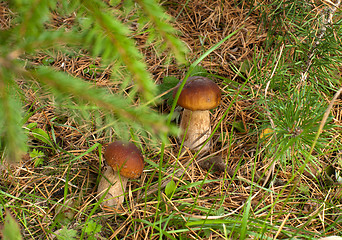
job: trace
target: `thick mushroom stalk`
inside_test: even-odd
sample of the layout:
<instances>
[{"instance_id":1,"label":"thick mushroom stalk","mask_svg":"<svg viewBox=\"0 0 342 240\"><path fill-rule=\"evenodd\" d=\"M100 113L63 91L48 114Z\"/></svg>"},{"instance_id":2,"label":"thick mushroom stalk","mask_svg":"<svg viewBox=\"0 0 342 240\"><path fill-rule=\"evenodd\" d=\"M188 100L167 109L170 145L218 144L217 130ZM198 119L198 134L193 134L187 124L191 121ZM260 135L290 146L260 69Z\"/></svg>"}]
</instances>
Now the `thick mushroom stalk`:
<instances>
[{"instance_id":1,"label":"thick mushroom stalk","mask_svg":"<svg viewBox=\"0 0 342 240\"><path fill-rule=\"evenodd\" d=\"M103 205L111 206L116 207L123 203L125 190L127 184L128 178L138 178L141 174L143 170L144 164L144 160L142 155L139 149L132 143L125 143L120 141L116 141L108 145L104 153L104 157L108 165L104 170L103 175L98 186L98 190L99 198L109 189L107 195L103 198L107 201L104 201Z\"/></svg>"},{"instance_id":2,"label":"thick mushroom stalk","mask_svg":"<svg viewBox=\"0 0 342 240\"><path fill-rule=\"evenodd\" d=\"M100 180L98 187L98 194L99 194L98 198L100 199L106 192L108 188L110 188L109 189L106 195L103 200L104 200L103 205L116 207L123 203L124 199L124 194L128 180L128 178L126 177L120 176L119 172L114 172L111 166L106 166L103 173L103 177Z\"/></svg>"},{"instance_id":3,"label":"thick mushroom stalk","mask_svg":"<svg viewBox=\"0 0 342 240\"><path fill-rule=\"evenodd\" d=\"M193 76L188 78L187 82L186 82L178 99L177 104L185 109L184 110L180 125L182 132L179 138L180 142L184 139L184 145L190 149L196 151L198 151L211 134L210 114L209 110L218 106L221 100L221 92L217 84L205 77L199 76ZM212 142L208 140L207 144L203 146L202 151L209 151ZM177 87L173 93L174 98L178 90Z\"/></svg>"},{"instance_id":4,"label":"thick mushroom stalk","mask_svg":"<svg viewBox=\"0 0 342 240\"><path fill-rule=\"evenodd\" d=\"M180 136L180 140L184 139L184 145L190 149L198 150L209 137L211 133L210 114L209 110L197 111L193 111L186 109L184 109L180 124L182 130L182 134ZM202 147L202 151L209 151L211 142L209 140L206 145Z\"/></svg>"}]
</instances>

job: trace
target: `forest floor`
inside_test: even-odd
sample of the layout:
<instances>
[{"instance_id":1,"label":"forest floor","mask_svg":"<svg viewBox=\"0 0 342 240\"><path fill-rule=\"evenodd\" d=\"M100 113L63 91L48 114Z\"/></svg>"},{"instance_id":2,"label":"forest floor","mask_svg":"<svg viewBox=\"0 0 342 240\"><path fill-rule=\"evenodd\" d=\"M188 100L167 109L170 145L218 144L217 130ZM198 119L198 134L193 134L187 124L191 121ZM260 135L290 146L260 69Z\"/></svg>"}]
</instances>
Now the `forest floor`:
<instances>
[{"instance_id":1,"label":"forest floor","mask_svg":"<svg viewBox=\"0 0 342 240\"><path fill-rule=\"evenodd\" d=\"M198 154L181 147L177 137L169 136L170 143L163 152L164 165L159 170L160 146L151 144L148 138L141 137L133 140L143 147L143 154L146 161L144 173L140 178L128 183L126 200L120 210L96 205L97 187L102 159L102 153L107 144L116 139L114 131L111 136L103 135L91 120L82 122L67 113L61 112L54 106L52 96L37 96L33 87L18 81L26 100L25 110L33 112L27 121L27 125L37 123L36 127L45 131L64 151L49 147L42 141L31 139L31 146L42 155L35 158L29 153L24 156L21 163L9 167L1 166L3 191L8 195L1 196L0 215L8 208L20 225L25 239L63 239L62 236L92 239L237 239L243 236L247 239L311 239L326 235L338 235L342 230L341 186L337 181L341 158L342 152L322 148L323 154L315 153L316 165L310 161L300 175L293 177L300 165L289 163L284 166L267 154L268 138L276 136L260 137L264 129L272 127L264 101L265 97L271 100L277 93L276 89L267 90L267 80L272 74L274 64L281 55L281 47L270 40L274 23L266 24L260 17L265 10L243 1L190 0L184 5L175 0L164 2L163 7L175 19L174 26L179 32L179 36L189 49L187 60L192 63L225 37L238 29L236 34L222 44L200 63L196 71L204 71L207 76L219 85L222 92L221 104L210 112L212 129L216 129L212 139L213 143L209 153ZM115 91L117 85L110 79L112 68L101 68L101 61L81 52L70 56L55 51L52 55L44 53L29 57L32 64L52 66L57 69ZM148 32L134 32L135 24L128 14L120 19L132 27L137 46L143 55L156 84L162 84L165 77L174 77L182 81L189 67L177 64L168 53L156 51L157 46L148 42ZM340 142L341 138L342 112L340 98L333 107L331 112L335 130L329 141ZM73 26L73 16L60 16L55 14L50 27L59 28ZM155 110L168 115L171 107L164 99ZM8 23L6 4L2 3L0 17L2 23ZM326 95L326 107L330 102L333 95ZM166 185L176 191L171 194L165 190ZM177 106L175 114L181 114L181 109ZM289 134L296 135L293 131L288 128ZM266 56L263 60L255 56ZM157 178L161 170L162 179ZM329 167L332 172L327 173Z\"/></svg>"}]
</instances>

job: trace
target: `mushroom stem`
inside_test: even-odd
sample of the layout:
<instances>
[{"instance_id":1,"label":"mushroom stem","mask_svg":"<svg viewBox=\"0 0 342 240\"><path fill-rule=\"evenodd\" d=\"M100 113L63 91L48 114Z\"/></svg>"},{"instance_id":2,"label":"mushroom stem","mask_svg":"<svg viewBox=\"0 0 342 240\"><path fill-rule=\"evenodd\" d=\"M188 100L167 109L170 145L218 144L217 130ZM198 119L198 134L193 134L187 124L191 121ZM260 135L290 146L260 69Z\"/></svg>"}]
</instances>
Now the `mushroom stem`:
<instances>
[{"instance_id":1,"label":"mushroom stem","mask_svg":"<svg viewBox=\"0 0 342 240\"><path fill-rule=\"evenodd\" d=\"M108 166L107 166L103 173L103 175L99 183L98 187L98 191L99 195L98 198L99 200L102 196L102 195L106 193L107 189L109 188L107 195L104 198L105 201L101 204L104 206L108 206L117 207L123 203L124 199L124 194L126 187L128 179L128 178L121 175L117 172L113 171L112 167Z\"/></svg>"},{"instance_id":2,"label":"mushroom stem","mask_svg":"<svg viewBox=\"0 0 342 240\"><path fill-rule=\"evenodd\" d=\"M182 130L182 133L179 139L181 142L184 136L184 145L190 149L195 151L199 150L202 145L209 137L211 133L210 116L210 112L207 110L192 111L184 108L183 114L181 120L180 126ZM202 149L202 151L209 151L210 146L211 144L209 140L206 145ZM185 138L184 133L186 133Z\"/></svg>"}]
</instances>

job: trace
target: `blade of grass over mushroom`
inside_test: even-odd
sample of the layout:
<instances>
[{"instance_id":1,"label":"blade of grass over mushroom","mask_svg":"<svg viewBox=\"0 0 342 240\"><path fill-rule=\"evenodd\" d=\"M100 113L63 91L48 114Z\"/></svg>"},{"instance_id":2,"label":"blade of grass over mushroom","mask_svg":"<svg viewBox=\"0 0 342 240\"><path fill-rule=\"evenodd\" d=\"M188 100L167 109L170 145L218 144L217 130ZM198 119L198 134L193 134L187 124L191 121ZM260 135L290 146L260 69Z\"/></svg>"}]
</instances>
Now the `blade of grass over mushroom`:
<instances>
[{"instance_id":1,"label":"blade of grass over mushroom","mask_svg":"<svg viewBox=\"0 0 342 240\"><path fill-rule=\"evenodd\" d=\"M241 27L230 34L216 44L202 55L194 62L191 64L184 78L184 79L180 85L178 90L176 94L175 95L173 103L171 107L170 114L169 113L168 125L171 122L173 113L177 103L177 101L184 86L188 77L190 76L194 68L204 59L211 53L215 50L220 47L220 45L229 39L233 36L239 31L243 28L243 26Z\"/></svg>"},{"instance_id":2,"label":"blade of grass over mushroom","mask_svg":"<svg viewBox=\"0 0 342 240\"><path fill-rule=\"evenodd\" d=\"M194 68L204 59L211 53L215 50L223 43L229 39L233 36L240 30L244 27L241 27L230 34L223 39L211 48L201 56L193 63L190 66L184 78L184 79L180 85L176 94L175 95L173 103L171 107L170 114L169 112L168 125L169 125L172 119L172 118L174 111L175 108L177 104L177 101L184 86L188 77L190 76Z\"/></svg>"},{"instance_id":3,"label":"blade of grass over mushroom","mask_svg":"<svg viewBox=\"0 0 342 240\"><path fill-rule=\"evenodd\" d=\"M175 108L177 104L178 99L184 86L185 85L188 78L197 65L211 53L216 49L223 43L233 36L240 30L244 27L243 26L241 27L230 34L215 45L206 52L193 63L190 66L187 72L174 97L174 100L171 107L167 124L170 125ZM204 147L207 142L210 141L210 136L202 146L197 153L198 155L200 151L203 147ZM214 130L211 134L211 137L215 132ZM184 141L184 139L183 138L182 145ZM162 147L162 153L163 151L163 145ZM163 157L160 158L163 159Z\"/></svg>"},{"instance_id":4,"label":"blade of grass over mushroom","mask_svg":"<svg viewBox=\"0 0 342 240\"><path fill-rule=\"evenodd\" d=\"M227 108L222 116L212 131L212 132L208 138L203 144L197 152L195 153L194 158L196 158L202 149L210 140L214 135L218 129L221 123L225 117L228 113L232 106L236 101L240 93L244 88L249 81L249 78L246 78L242 76L245 81L239 88L234 97ZM239 74L241 74L240 72Z\"/></svg>"},{"instance_id":5,"label":"blade of grass over mushroom","mask_svg":"<svg viewBox=\"0 0 342 240\"><path fill-rule=\"evenodd\" d=\"M177 101L180 95L181 91L185 84L187 79L190 75L193 69L206 57L216 49L223 43L234 35L240 30L243 28L241 27L230 34L215 45L206 52L199 58L193 63L191 64L187 73L183 81L180 85L178 90L176 94L170 111L167 123L168 126L170 126L175 107L176 107ZM157 218L158 214L158 207L161 201L161 186L162 172L161 170L163 165L164 159L165 143L162 143L161 148L161 153L159 165L158 182L158 198L157 196L158 202L157 207L157 211L155 215L155 219Z\"/></svg>"}]
</instances>

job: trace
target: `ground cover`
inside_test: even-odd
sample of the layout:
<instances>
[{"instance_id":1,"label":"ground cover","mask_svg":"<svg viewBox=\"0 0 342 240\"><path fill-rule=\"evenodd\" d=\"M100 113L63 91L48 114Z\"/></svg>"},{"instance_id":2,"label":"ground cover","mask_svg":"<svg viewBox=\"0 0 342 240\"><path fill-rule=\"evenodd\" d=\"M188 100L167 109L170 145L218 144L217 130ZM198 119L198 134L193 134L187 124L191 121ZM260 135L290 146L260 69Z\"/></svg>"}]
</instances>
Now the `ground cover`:
<instances>
[{"instance_id":1,"label":"ground cover","mask_svg":"<svg viewBox=\"0 0 342 240\"><path fill-rule=\"evenodd\" d=\"M138 18L138 4L129 8L123 3L106 2L108 9L132 31L130 35L142 55L158 91L157 102L150 107L154 113L163 114L166 123L170 118L172 126L178 125L182 109L174 104L169 92L180 80L189 75L207 76L219 85L222 93L221 105L211 111L212 137L213 144L209 153L193 152L183 147L175 135L177 131L174 127L164 142L162 125L152 119L147 130L135 123L138 114L127 123L121 123L120 112L108 112L88 104L80 105L68 95L53 95L34 80L28 81L15 79L21 92L27 118L23 126L28 137L29 148L18 164L9 164L2 153L0 197L0 227L5 221L5 216L12 215L20 226L23 239L312 239L328 235L339 235L341 231L341 123L341 98L337 94L341 86L341 11L331 1L197 1L165 1L161 5L173 19L172 24L187 49L185 62L180 63L170 51L164 51L162 38L150 39L157 22L148 17L143 20ZM127 76L127 67L116 62L106 65L100 57L96 58L82 49L72 49L67 53L53 47L48 50L19 56L27 63L26 68L47 66L80 78L123 98L131 98L132 106L140 106L143 96ZM103 161L102 152L108 143L117 139L129 139L141 149L146 162L143 174L140 178L129 182L123 207L119 209L101 207L96 197ZM77 16L53 10L47 29L73 29ZM9 29L15 16L7 3L1 2L1 30Z\"/></svg>"}]
</instances>

